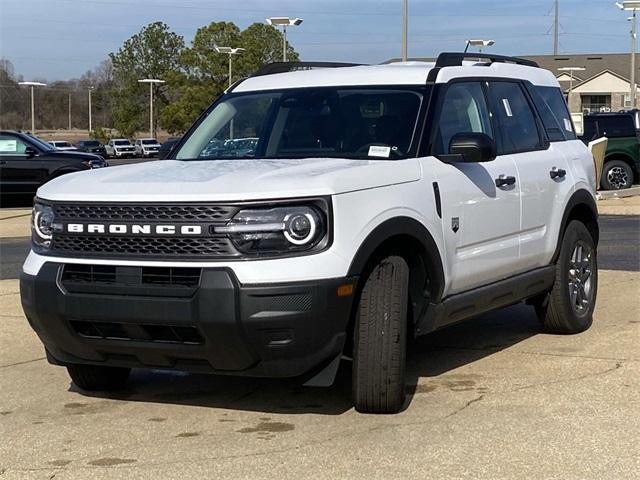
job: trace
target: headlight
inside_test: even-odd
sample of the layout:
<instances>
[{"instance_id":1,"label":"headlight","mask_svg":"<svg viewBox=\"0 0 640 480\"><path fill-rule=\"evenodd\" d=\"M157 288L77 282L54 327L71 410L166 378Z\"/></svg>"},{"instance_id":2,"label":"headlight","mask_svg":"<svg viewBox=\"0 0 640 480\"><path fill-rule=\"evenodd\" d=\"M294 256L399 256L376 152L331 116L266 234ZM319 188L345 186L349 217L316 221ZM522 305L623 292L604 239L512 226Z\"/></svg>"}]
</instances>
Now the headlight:
<instances>
[{"instance_id":1,"label":"headlight","mask_svg":"<svg viewBox=\"0 0 640 480\"><path fill-rule=\"evenodd\" d=\"M49 206L37 203L33 206L32 217L32 221L31 225L32 229L32 241L36 250L47 250L51 247L51 242L54 226L54 214L53 209Z\"/></svg>"},{"instance_id":2,"label":"headlight","mask_svg":"<svg viewBox=\"0 0 640 480\"><path fill-rule=\"evenodd\" d=\"M316 247L321 247L327 236L327 223L325 213L313 206L289 206L264 209L259 208L242 210L225 226L215 227L216 233L227 233L240 252L252 254L281 253L310 250Z\"/></svg>"}]
</instances>

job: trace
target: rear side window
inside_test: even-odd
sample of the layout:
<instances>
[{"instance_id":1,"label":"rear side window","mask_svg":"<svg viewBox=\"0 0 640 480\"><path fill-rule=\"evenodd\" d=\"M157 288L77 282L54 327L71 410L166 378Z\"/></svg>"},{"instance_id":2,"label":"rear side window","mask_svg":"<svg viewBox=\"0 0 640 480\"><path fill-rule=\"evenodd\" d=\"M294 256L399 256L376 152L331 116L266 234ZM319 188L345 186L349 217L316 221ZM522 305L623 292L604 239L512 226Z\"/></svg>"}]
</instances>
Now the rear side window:
<instances>
[{"instance_id":1,"label":"rear side window","mask_svg":"<svg viewBox=\"0 0 640 480\"><path fill-rule=\"evenodd\" d=\"M598 128L600 134L609 138L630 137L636 136L634 121L632 115L621 115L617 116L605 116L597 118Z\"/></svg>"},{"instance_id":2,"label":"rear side window","mask_svg":"<svg viewBox=\"0 0 640 480\"><path fill-rule=\"evenodd\" d=\"M497 134L498 154L506 154L537 150L542 148L539 133L535 116L520 85L516 83L506 82L490 82L489 91L493 113L499 128Z\"/></svg>"},{"instance_id":3,"label":"rear side window","mask_svg":"<svg viewBox=\"0 0 640 480\"><path fill-rule=\"evenodd\" d=\"M566 140L572 140L576 139L576 135L566 101L560 89L555 87L536 86L534 88L552 112L558 124L561 128L564 136ZM543 121L545 124L545 128L547 128L546 122L543 117Z\"/></svg>"}]
</instances>

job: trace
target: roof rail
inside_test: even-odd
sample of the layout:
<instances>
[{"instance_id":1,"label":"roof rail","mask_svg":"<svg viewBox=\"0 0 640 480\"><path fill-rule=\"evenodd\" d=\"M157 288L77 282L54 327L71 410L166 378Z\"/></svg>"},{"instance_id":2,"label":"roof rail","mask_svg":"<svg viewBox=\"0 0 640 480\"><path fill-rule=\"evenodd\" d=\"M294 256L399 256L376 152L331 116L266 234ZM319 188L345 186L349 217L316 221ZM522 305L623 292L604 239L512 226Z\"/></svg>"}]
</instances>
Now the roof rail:
<instances>
[{"instance_id":1,"label":"roof rail","mask_svg":"<svg viewBox=\"0 0 640 480\"><path fill-rule=\"evenodd\" d=\"M272 62L274 63L267 64L251 75L253 77L294 71L299 70L309 70L317 68L335 68L359 66L363 64L351 63L329 62Z\"/></svg>"},{"instance_id":2,"label":"roof rail","mask_svg":"<svg viewBox=\"0 0 640 480\"><path fill-rule=\"evenodd\" d=\"M527 66L539 68L539 65L535 62L530 60L514 57L482 53L476 53L470 52L464 53L450 52L440 53L437 59L435 67L437 68L441 67L460 66L462 65L465 59L485 59L493 63L510 63Z\"/></svg>"}]
</instances>

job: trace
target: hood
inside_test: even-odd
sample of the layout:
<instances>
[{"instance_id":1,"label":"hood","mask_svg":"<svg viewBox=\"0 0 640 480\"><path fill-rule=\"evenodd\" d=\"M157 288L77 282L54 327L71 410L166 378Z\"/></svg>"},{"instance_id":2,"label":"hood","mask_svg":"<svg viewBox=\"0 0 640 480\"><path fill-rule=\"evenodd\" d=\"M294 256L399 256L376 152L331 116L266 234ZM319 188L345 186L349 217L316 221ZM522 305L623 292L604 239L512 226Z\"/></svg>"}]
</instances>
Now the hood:
<instances>
[{"instance_id":1,"label":"hood","mask_svg":"<svg viewBox=\"0 0 640 480\"><path fill-rule=\"evenodd\" d=\"M71 201L158 202L175 201L191 202L206 201L236 201L329 195L415 181L421 177L420 163L415 159L392 161L384 160L319 159L182 161L165 160L113 167L69 174L56 178L38 189L38 197L49 200Z\"/></svg>"},{"instance_id":2,"label":"hood","mask_svg":"<svg viewBox=\"0 0 640 480\"><path fill-rule=\"evenodd\" d=\"M50 158L73 161L74 160L80 161L91 160L101 160L102 157L91 153L85 152L66 150L53 150L42 153L44 154L41 155Z\"/></svg>"}]
</instances>

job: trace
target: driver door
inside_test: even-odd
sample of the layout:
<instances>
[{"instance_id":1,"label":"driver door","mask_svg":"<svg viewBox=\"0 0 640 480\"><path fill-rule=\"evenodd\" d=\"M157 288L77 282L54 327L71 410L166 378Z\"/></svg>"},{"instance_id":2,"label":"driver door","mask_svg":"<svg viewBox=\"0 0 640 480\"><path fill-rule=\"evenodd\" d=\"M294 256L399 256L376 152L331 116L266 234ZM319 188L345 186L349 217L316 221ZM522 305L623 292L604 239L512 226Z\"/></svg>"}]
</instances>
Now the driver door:
<instances>
[{"instance_id":1,"label":"driver door","mask_svg":"<svg viewBox=\"0 0 640 480\"><path fill-rule=\"evenodd\" d=\"M425 165L424 170L438 172L434 175L441 197L441 209L447 261L451 276L450 293L456 293L512 276L518 268L520 221L520 189L516 167L512 156L499 156L492 161L479 163L446 163L429 156L426 161L436 161L436 165ZM491 115L486 97L484 82L476 81L453 82L444 87L433 127L434 135L431 142L432 154L436 156L449 153L449 144L454 135L460 133L483 133L495 140L495 134ZM495 181L500 178L512 178L514 183L498 187Z\"/></svg>"}]
</instances>

